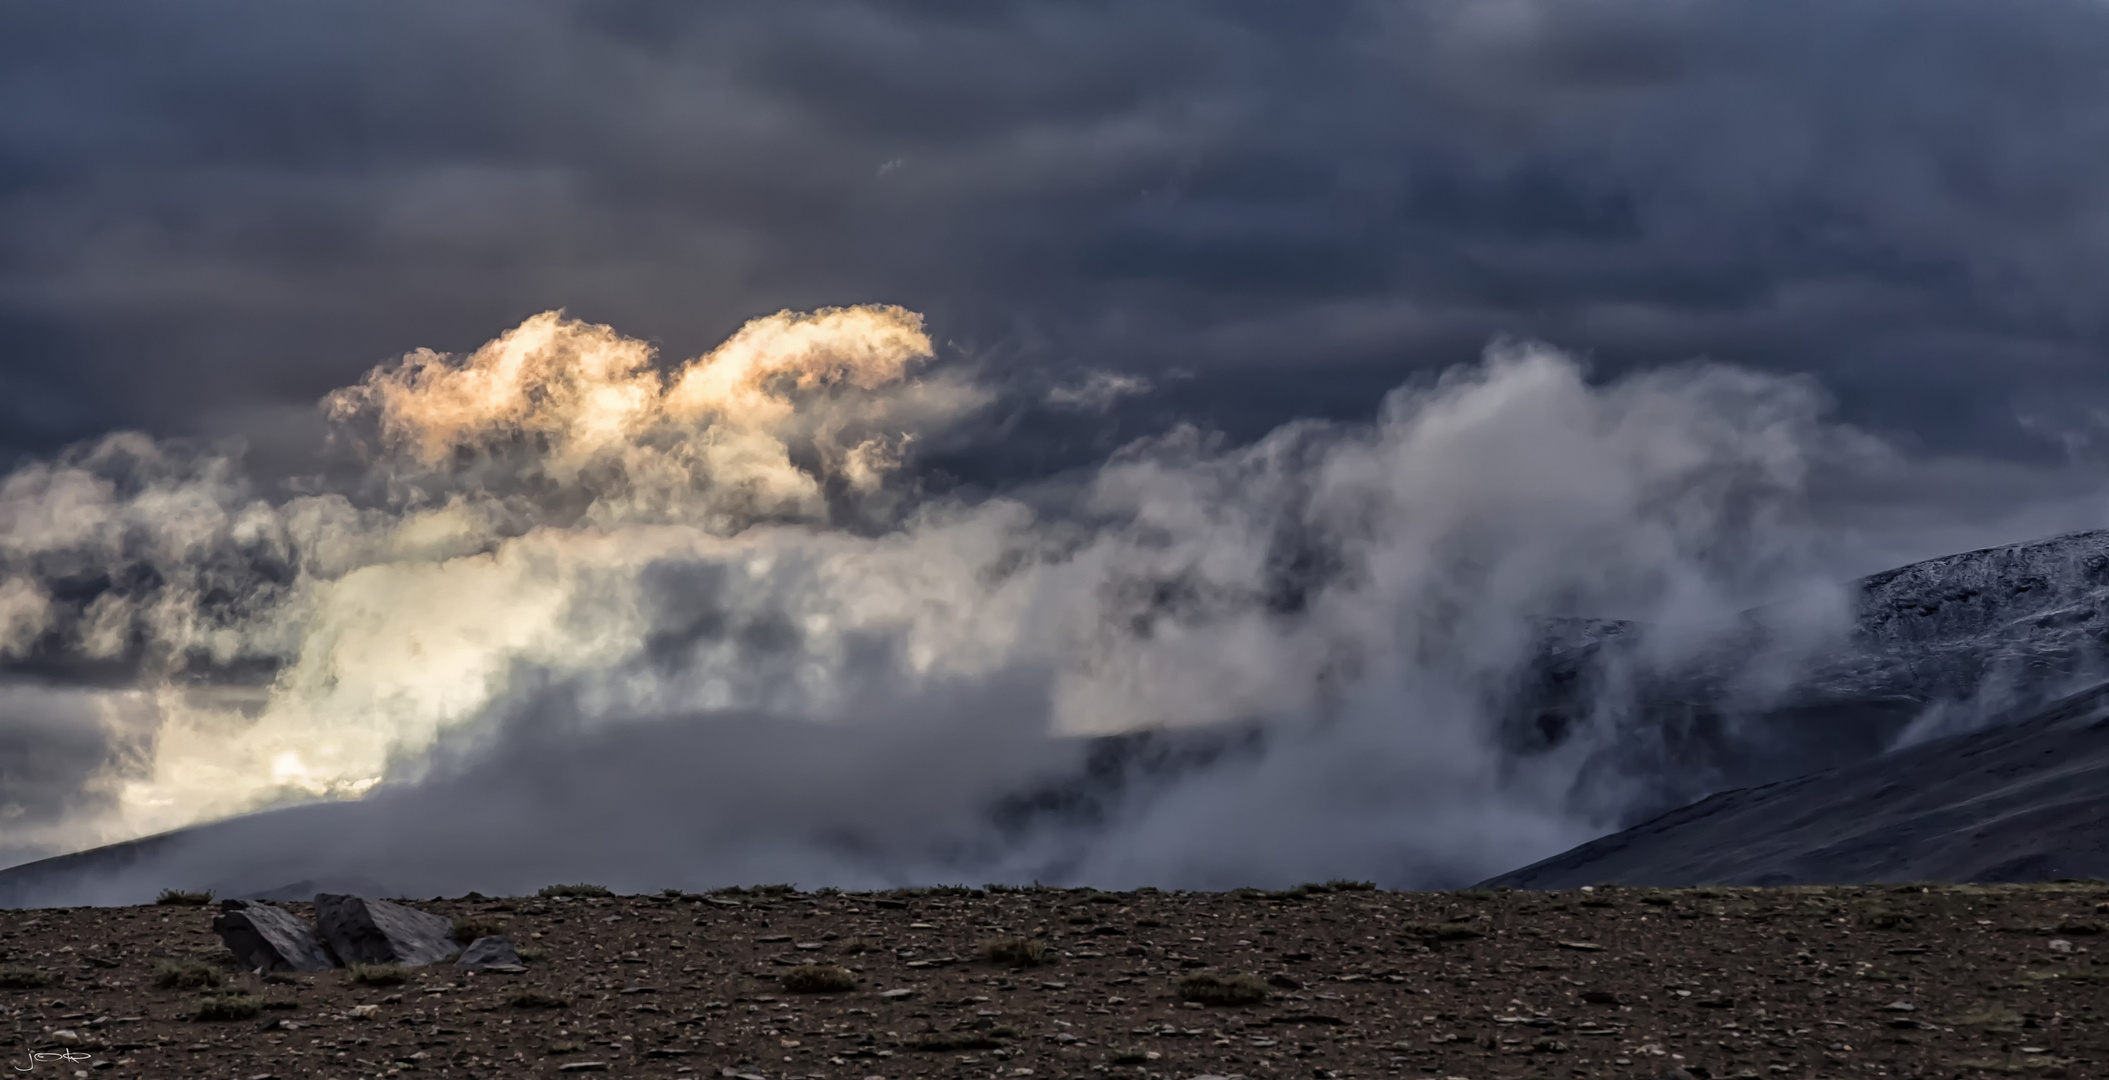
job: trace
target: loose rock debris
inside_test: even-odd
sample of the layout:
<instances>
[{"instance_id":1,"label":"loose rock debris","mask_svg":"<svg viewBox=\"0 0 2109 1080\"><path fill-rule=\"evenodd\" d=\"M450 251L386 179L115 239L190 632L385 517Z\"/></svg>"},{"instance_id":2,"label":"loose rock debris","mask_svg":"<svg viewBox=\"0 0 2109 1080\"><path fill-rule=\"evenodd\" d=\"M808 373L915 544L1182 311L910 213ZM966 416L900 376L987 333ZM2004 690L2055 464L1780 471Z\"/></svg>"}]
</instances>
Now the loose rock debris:
<instances>
[{"instance_id":1,"label":"loose rock debris","mask_svg":"<svg viewBox=\"0 0 2109 1080\"><path fill-rule=\"evenodd\" d=\"M1574 1078L2109 1077L2102 925L2109 920L2109 884L1408 893L1318 887L1286 892L1187 893L940 889L858 894L747 890L692 894L434 900L413 906L456 927L507 927L521 961L498 970L408 966L400 984L358 983L347 970L256 972L219 944L210 910L184 906L0 911L0 1053L53 1071L95 1077L552 1077L569 1073L766 1080L824 1077L1293 1077ZM789 993L787 971L848 972L854 985L831 992ZM987 942L1022 940L1041 946L1031 967L989 955Z\"/></svg>"}]
</instances>

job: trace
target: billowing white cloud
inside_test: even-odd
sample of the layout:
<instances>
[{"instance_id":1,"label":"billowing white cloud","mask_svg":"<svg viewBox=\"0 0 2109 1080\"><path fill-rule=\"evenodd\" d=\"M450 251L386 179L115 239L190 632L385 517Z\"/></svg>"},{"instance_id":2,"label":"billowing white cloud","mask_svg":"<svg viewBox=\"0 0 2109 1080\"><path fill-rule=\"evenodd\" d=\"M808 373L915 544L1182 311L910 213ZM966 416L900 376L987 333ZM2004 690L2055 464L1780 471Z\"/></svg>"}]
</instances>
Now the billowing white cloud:
<instances>
[{"instance_id":1,"label":"billowing white cloud","mask_svg":"<svg viewBox=\"0 0 2109 1080\"><path fill-rule=\"evenodd\" d=\"M1622 809L1616 799L1571 797L1593 741L1525 760L1504 747L1499 726L1553 615L1619 616L1672 624L1694 654L1749 604L1807 584L1822 536L1804 513L1812 477L1890 461L1877 442L1824 420L1825 400L1809 383L1700 363L1593 384L1577 361L1543 345L1499 344L1480 363L1392 394L1370 424L1294 423L1243 446L1186 426L1129 445L1083 477L970 500L924 493L910 459L917 437L958 422L996 396L959 368L919 369L932 350L916 315L867 306L756 319L708 355L664 371L649 348L610 329L542 314L464 357L417 352L325 402L367 467L342 493L260 497L229 453L116 435L0 483L0 549L15 653L131 663L132 682L108 700L151 703L151 731L96 772L100 792L45 827L52 845L134 836L287 801L355 797L506 751L522 719L557 709L580 737L674 724L681 745L758 785L803 790L802 770L721 717L853 734L873 767L835 794L782 801L771 865L798 865L809 884L887 862L928 867L937 835L978 837L981 865L1136 880L1152 873L1212 883L1383 864L1396 880L1458 880L1586 835ZM976 831L1007 782L1044 774L1080 737L1256 725L1267 725L1270 750L1132 807L1084 848L1005 847ZM874 801L926 798L968 814L938 830L913 813L855 869L813 838L858 825ZM698 873L749 864L754 837L733 830L696 856ZM746 821L746 796L699 785L686 815ZM1838 629L1841 608L1817 606L1811 634Z\"/></svg>"}]
</instances>

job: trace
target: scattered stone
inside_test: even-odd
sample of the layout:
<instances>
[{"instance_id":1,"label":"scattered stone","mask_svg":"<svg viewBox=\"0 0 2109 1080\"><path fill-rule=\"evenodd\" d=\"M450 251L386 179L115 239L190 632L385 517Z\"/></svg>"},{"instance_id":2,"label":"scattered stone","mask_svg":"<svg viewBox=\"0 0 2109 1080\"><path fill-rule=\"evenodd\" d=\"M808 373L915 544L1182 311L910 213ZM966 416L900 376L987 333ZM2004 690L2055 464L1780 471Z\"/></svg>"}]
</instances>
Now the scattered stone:
<instances>
[{"instance_id":1,"label":"scattered stone","mask_svg":"<svg viewBox=\"0 0 2109 1080\"><path fill-rule=\"evenodd\" d=\"M906 988L897 988L883 991L878 995L884 999L895 1000L904 999L913 996L914 990Z\"/></svg>"},{"instance_id":2,"label":"scattered stone","mask_svg":"<svg viewBox=\"0 0 2109 1080\"><path fill-rule=\"evenodd\" d=\"M566 1073L579 1072L606 1071L609 1067L607 1063L599 1061L579 1061L560 1064L557 1071Z\"/></svg>"},{"instance_id":3,"label":"scattered stone","mask_svg":"<svg viewBox=\"0 0 2109 1080\"><path fill-rule=\"evenodd\" d=\"M2063 939L2053 939L2048 942L2048 947L2051 951L2062 954L2074 952L2074 947L2071 941Z\"/></svg>"},{"instance_id":4,"label":"scattered stone","mask_svg":"<svg viewBox=\"0 0 2109 1080\"><path fill-rule=\"evenodd\" d=\"M1916 1010L1916 1006L1908 1002L1900 1000L1892 1002L1885 1006L1885 1010L1901 1012L1910 1012Z\"/></svg>"},{"instance_id":5,"label":"scattered stone","mask_svg":"<svg viewBox=\"0 0 2109 1080\"><path fill-rule=\"evenodd\" d=\"M480 937L471 942L462 952L455 965L459 970L480 970L501 967L524 970L512 939L507 935L499 934Z\"/></svg>"},{"instance_id":6,"label":"scattered stone","mask_svg":"<svg viewBox=\"0 0 2109 1080\"><path fill-rule=\"evenodd\" d=\"M317 894L315 904L322 936L344 964L389 963L421 967L444 960L455 954L451 920L388 901L341 894Z\"/></svg>"},{"instance_id":7,"label":"scattered stone","mask_svg":"<svg viewBox=\"0 0 2109 1080\"><path fill-rule=\"evenodd\" d=\"M213 921L212 928L246 969L267 971L318 971L332 969L337 964L310 925L291 912L273 905L245 900L222 901L222 911Z\"/></svg>"}]
</instances>

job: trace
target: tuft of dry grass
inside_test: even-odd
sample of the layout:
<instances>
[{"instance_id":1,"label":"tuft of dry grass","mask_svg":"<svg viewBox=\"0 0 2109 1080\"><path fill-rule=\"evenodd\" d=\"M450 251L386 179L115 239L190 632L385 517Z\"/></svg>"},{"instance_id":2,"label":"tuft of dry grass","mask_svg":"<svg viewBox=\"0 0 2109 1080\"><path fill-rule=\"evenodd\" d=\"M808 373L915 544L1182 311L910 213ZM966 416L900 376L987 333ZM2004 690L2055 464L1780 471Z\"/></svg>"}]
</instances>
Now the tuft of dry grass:
<instances>
[{"instance_id":1,"label":"tuft of dry grass","mask_svg":"<svg viewBox=\"0 0 2109 1080\"><path fill-rule=\"evenodd\" d=\"M615 894L607 887L595 884L578 883L574 884L554 884L542 887L536 895L542 898L569 897L611 897Z\"/></svg>"},{"instance_id":2,"label":"tuft of dry grass","mask_svg":"<svg viewBox=\"0 0 2109 1080\"><path fill-rule=\"evenodd\" d=\"M384 986L399 985L407 981L408 973L406 969L397 964L354 964L349 967L351 982L374 986Z\"/></svg>"},{"instance_id":3,"label":"tuft of dry grass","mask_svg":"<svg viewBox=\"0 0 2109 1080\"><path fill-rule=\"evenodd\" d=\"M241 1021L255 1018L265 1006L265 1000L259 996L243 993L232 993L201 998L191 1018L195 1021Z\"/></svg>"},{"instance_id":4,"label":"tuft of dry grass","mask_svg":"<svg viewBox=\"0 0 2109 1080\"><path fill-rule=\"evenodd\" d=\"M994 1031L983 1033L968 1031L948 1034L933 1032L922 1035L905 1044L911 1050L935 1052L974 1051L1001 1049L1007 1046Z\"/></svg>"},{"instance_id":5,"label":"tuft of dry grass","mask_svg":"<svg viewBox=\"0 0 2109 1080\"><path fill-rule=\"evenodd\" d=\"M1885 908L1872 908L1863 915L1863 923L1870 928L1882 930L1909 930L1914 928L1915 922L1913 916L1907 913Z\"/></svg>"},{"instance_id":6,"label":"tuft of dry grass","mask_svg":"<svg viewBox=\"0 0 2109 1080\"><path fill-rule=\"evenodd\" d=\"M782 986L787 992L804 994L848 992L856 987L856 976L846 968L828 965L802 965L788 970L781 977Z\"/></svg>"},{"instance_id":7,"label":"tuft of dry grass","mask_svg":"<svg viewBox=\"0 0 2109 1080\"><path fill-rule=\"evenodd\" d=\"M222 973L214 966L195 960L169 960L157 964L152 982L158 988L191 990L216 988L221 984Z\"/></svg>"},{"instance_id":8,"label":"tuft of dry grass","mask_svg":"<svg viewBox=\"0 0 2109 1080\"><path fill-rule=\"evenodd\" d=\"M1043 941L1020 936L1011 936L984 941L978 948L979 955L988 962L1016 967L1032 967L1048 962L1047 948Z\"/></svg>"},{"instance_id":9,"label":"tuft of dry grass","mask_svg":"<svg viewBox=\"0 0 2109 1080\"><path fill-rule=\"evenodd\" d=\"M467 945L482 937L507 934L507 923L495 920L470 917L454 919L452 926L452 938L458 943Z\"/></svg>"},{"instance_id":10,"label":"tuft of dry grass","mask_svg":"<svg viewBox=\"0 0 2109 1080\"><path fill-rule=\"evenodd\" d=\"M0 989L32 989L50 986L58 980L56 975L33 968L21 966L0 967Z\"/></svg>"},{"instance_id":11,"label":"tuft of dry grass","mask_svg":"<svg viewBox=\"0 0 2109 1080\"><path fill-rule=\"evenodd\" d=\"M1469 925L1457 922L1441 923L1403 923L1397 929L1401 935L1419 938L1426 942L1454 943L1484 938L1483 932Z\"/></svg>"},{"instance_id":12,"label":"tuft of dry grass","mask_svg":"<svg viewBox=\"0 0 2109 1080\"><path fill-rule=\"evenodd\" d=\"M212 902L213 894L210 890L200 891L188 891L172 889L163 889L156 899L154 904L170 906L205 906Z\"/></svg>"},{"instance_id":13,"label":"tuft of dry grass","mask_svg":"<svg viewBox=\"0 0 2109 1080\"><path fill-rule=\"evenodd\" d=\"M1266 1000L1268 993L1267 983L1249 974L1222 975L1206 972L1197 972L1180 980L1177 986L1178 996L1183 1000L1208 1005L1241 1005L1256 1004Z\"/></svg>"}]
</instances>

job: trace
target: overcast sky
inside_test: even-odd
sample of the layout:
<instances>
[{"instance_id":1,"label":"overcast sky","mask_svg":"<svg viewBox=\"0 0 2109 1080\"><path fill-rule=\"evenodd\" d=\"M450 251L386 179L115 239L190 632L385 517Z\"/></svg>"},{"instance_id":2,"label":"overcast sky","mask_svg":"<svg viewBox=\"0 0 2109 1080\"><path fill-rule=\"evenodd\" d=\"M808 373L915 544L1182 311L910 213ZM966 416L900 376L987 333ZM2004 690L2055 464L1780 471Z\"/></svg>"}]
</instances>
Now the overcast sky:
<instances>
[{"instance_id":1,"label":"overcast sky","mask_svg":"<svg viewBox=\"0 0 2109 1080\"><path fill-rule=\"evenodd\" d=\"M967 811L1075 764L1040 736L1268 722L1294 737L1111 815L1076 880L1470 882L1623 822L1580 734L1556 754L1506 743L1510 690L1537 685L1547 614L1636 619L1684 664L1761 602L1804 621L1779 638L1815 657L1849 627L1851 574L2109 521L2109 0L273 0L114 4L16 1L0 11L0 863L418 775L433 748L510 738L543 712L596 734L654 722L668 741L609 739L601 789L692 755L759 789L807 792L802 725L756 734L761 718L865 725L827 757L857 775L778 833L734 837L775 859L815 836L802 881L871 879L838 840L877 837L866 861L909 881ZM584 357L643 357L621 337L535 314L554 309L655 345L668 372L746 328L695 380L669 384ZM757 803L714 781L691 811L613 797L604 820L741 822ZM340 387L340 431L372 443L318 468L323 397ZM696 880L775 870L705 836ZM421 347L463 353L524 328L475 358L372 372ZM368 839L393 856L420 842L422 809ZM569 743L510 748L569 776ZM990 840L1020 881L1054 865ZM543 846L551 831L523 817L497 840ZM472 390L525 372L549 379L513 396ZM930 720L1026 740L980 748ZM637 884L663 882L652 858L621 855ZM1577 715L1618 718L1633 703L1606 696ZM803 321L771 313L881 304Z\"/></svg>"},{"instance_id":2,"label":"overcast sky","mask_svg":"<svg viewBox=\"0 0 2109 1080\"><path fill-rule=\"evenodd\" d=\"M1536 337L1590 356L1600 373L1698 356L1818 375L1851 420L1929 447L2042 459L2091 450L2109 400L2109 5L2095 0L1582 0L959 2L194 2L144 5L10 4L0 10L0 454L36 453L122 425L164 434L248 432L261 447L297 435L314 399L412 347L468 350L534 312L559 307L692 357L752 316L784 308L886 301L926 313L942 354L1027 378L1084 367L1146 374L1159 390L1116 418L1122 438L1188 415L1247 436L1291 415L1369 416L1382 389L1473 357L1497 335Z\"/></svg>"}]
</instances>

